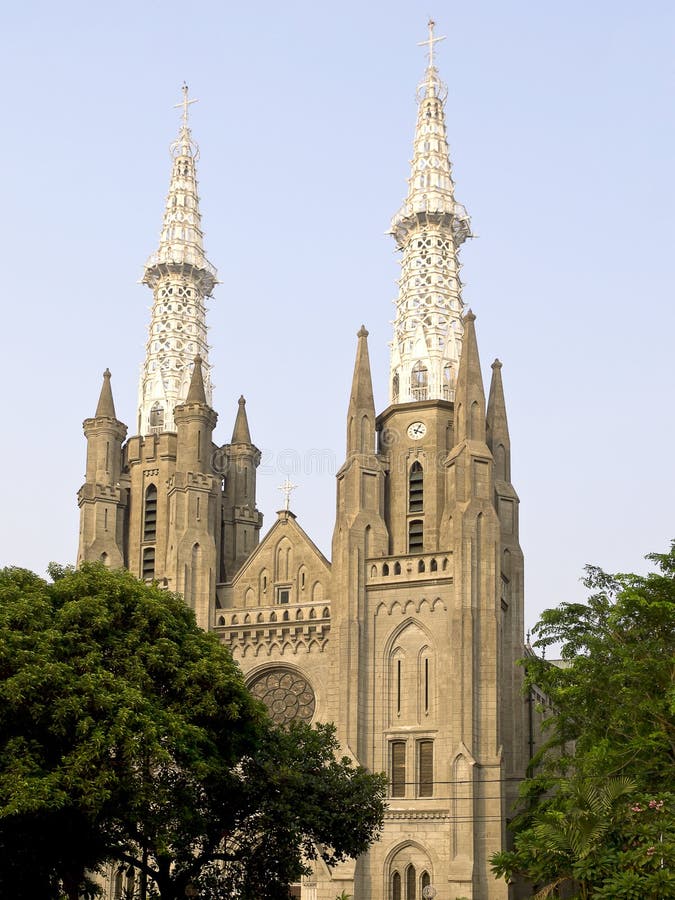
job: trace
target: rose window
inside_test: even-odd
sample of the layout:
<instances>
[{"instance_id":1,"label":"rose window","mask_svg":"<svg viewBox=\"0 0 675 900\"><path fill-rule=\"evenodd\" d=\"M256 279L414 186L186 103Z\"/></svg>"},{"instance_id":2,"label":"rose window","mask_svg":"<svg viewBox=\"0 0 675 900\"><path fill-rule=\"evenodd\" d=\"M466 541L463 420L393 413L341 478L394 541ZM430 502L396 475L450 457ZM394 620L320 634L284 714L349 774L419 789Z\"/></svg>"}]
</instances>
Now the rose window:
<instances>
[{"instance_id":1,"label":"rose window","mask_svg":"<svg viewBox=\"0 0 675 900\"><path fill-rule=\"evenodd\" d=\"M251 693L265 704L272 719L277 725L284 725L296 720L310 722L315 711L315 698L313 690L305 678L297 672L283 668L277 668L263 672L249 686Z\"/></svg>"}]
</instances>

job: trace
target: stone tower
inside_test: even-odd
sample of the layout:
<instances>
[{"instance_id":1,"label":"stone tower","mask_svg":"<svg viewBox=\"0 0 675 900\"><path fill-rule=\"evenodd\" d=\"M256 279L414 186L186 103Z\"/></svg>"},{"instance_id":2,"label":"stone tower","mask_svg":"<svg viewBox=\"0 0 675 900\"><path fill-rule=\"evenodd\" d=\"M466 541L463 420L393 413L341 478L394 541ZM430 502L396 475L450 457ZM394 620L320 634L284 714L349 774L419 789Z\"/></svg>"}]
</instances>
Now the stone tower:
<instances>
[{"instance_id":1,"label":"stone tower","mask_svg":"<svg viewBox=\"0 0 675 900\"><path fill-rule=\"evenodd\" d=\"M368 768L389 773L389 803L382 839L364 856L328 870L318 861L311 877L292 888L301 900L332 900L344 890L359 900L419 900L424 897L506 900L509 888L490 875L489 856L504 846L506 818L527 763L526 709L516 660L523 655L523 563L518 538L518 498L511 483L510 446L500 362L495 360L487 405L473 313L463 311L458 249L471 233L467 212L454 198L445 124L445 90L433 61L438 38L429 24L429 60L419 91L411 175L405 204L393 220L392 233L402 259L389 374L389 405L377 415L365 326L358 331L352 387L347 407L345 460L337 475L337 499L331 562L316 547L287 503L260 542L262 518L256 507L256 471L261 456L251 439L244 398L240 397L231 442L219 447L213 436L217 416L211 405L204 302L215 285L215 272L204 256L195 173L196 148L187 125L188 98L185 92L160 248L147 265L145 279L155 297L139 401L138 434L124 443L126 428L116 419L107 372L95 418L85 420L88 474L79 495L81 510L80 559L102 559L181 592L204 628L213 629L241 667L249 687L280 724L294 720L335 722L344 752Z\"/></svg>"},{"instance_id":2,"label":"stone tower","mask_svg":"<svg viewBox=\"0 0 675 900\"><path fill-rule=\"evenodd\" d=\"M143 282L152 288L154 298L145 357L140 377L137 432L124 443L127 429L116 417L107 369L96 415L83 423L87 442L87 472L78 496L81 511L78 561L99 559L112 566L122 565L144 580L155 580L183 595L205 629L212 623L217 583L232 576L245 557L257 544L263 516L255 509L255 471L261 458L251 439L241 398L232 445L217 446L212 439L218 416L212 408L205 303L216 283L216 272L204 254L196 170L199 151L188 126L189 93L183 85L182 120L177 139L171 146L172 169L159 247L146 264Z\"/></svg>"}]
</instances>

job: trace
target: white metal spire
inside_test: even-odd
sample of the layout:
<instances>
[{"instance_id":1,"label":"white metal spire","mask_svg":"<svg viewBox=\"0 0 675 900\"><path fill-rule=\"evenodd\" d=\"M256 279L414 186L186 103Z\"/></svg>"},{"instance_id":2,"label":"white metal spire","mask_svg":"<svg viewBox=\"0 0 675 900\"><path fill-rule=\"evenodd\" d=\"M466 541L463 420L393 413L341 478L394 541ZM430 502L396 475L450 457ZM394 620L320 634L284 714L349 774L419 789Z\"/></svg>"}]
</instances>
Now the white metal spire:
<instances>
[{"instance_id":1,"label":"white metal spire","mask_svg":"<svg viewBox=\"0 0 675 900\"><path fill-rule=\"evenodd\" d=\"M411 175L406 200L392 221L391 230L398 249L402 251L401 272L391 348L390 401L396 403L432 399L453 400L463 335L461 285L457 252L460 245L471 233L470 220L464 207L455 201L445 122L444 105L447 92L434 65L434 45L445 39L434 35L434 21L429 20L429 38L419 44L428 47L428 63L424 78L418 89L418 114L415 132Z\"/></svg>"},{"instance_id":2,"label":"white metal spire","mask_svg":"<svg viewBox=\"0 0 675 900\"><path fill-rule=\"evenodd\" d=\"M173 162L168 195L158 249L147 261L142 281L153 290L153 302L148 342L139 384L138 431L142 435L175 430L173 415L175 406L186 401L195 357L201 357L207 403L211 404L211 384L208 354L205 298L210 297L216 282L216 270L207 259L204 251L195 163L199 156L199 148L192 138L188 122L189 105L197 101L189 98L187 84L182 86L183 100L175 107L182 109L181 123L177 140L170 147Z\"/></svg>"}]
</instances>

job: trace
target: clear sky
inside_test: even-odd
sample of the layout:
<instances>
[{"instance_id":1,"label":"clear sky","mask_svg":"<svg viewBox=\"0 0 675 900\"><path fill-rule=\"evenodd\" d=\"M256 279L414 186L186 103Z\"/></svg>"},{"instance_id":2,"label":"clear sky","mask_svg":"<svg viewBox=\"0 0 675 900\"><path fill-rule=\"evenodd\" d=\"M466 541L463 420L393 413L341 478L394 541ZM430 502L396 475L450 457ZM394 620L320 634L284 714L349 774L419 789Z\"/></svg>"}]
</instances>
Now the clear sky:
<instances>
[{"instance_id":1,"label":"clear sky","mask_svg":"<svg viewBox=\"0 0 675 900\"><path fill-rule=\"evenodd\" d=\"M118 416L132 427L152 294L138 282L145 259L156 248L170 169L168 148L177 131L181 81L201 101L190 108L193 134L200 146L199 178L207 251L222 280L208 312L219 443L229 441L239 393L245 393L253 439L263 451L258 500L268 528L283 500L277 489L287 474L299 485L291 503L302 525L328 555L334 513L334 473L343 460L347 403L358 327L368 326L377 407L387 405L388 355L398 264L387 228L405 193L415 116L415 89L425 67L423 41L430 13L448 39L438 46L438 67L449 88L447 118L457 197L469 209L477 238L462 247L464 301L474 309L486 388L492 359L502 359L526 564L527 622L532 625L541 609L584 596L578 580L587 561L614 570L641 570L645 552L665 550L674 534L673 261L675 242L675 5L671 2L436 2L245 3L118 0L114 3L27 1L3 4L0 20L3 200L0 227L3 266L0 562L43 570L49 560L72 561L76 555L78 515L75 495L84 478L85 446L80 422L94 412L103 368L111 367Z\"/></svg>"}]
</instances>

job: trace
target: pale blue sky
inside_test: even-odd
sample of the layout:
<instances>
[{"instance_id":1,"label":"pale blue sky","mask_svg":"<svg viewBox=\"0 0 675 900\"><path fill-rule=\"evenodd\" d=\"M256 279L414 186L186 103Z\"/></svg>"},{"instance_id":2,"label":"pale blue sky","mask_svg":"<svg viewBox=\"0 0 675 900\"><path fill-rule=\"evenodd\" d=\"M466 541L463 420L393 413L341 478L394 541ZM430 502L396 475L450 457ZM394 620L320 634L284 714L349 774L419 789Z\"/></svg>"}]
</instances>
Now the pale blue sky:
<instances>
[{"instance_id":1,"label":"pale blue sky","mask_svg":"<svg viewBox=\"0 0 675 900\"><path fill-rule=\"evenodd\" d=\"M202 148L199 173L207 251L221 279L209 319L219 442L229 440L239 394L246 394L253 438L265 454L258 499L269 527L282 500L277 488L287 473L299 486L291 503L301 523L326 553L330 553L335 471L343 459L346 408L358 327L368 326L377 406L385 407L397 259L386 229L405 193L415 114L415 88L425 66L421 47L430 13L448 39L438 47L438 66L449 87L447 119L458 199L468 207L478 239L462 248L464 299L475 312L484 375L495 355L502 359L527 571L527 621L532 625L540 609L583 596L578 580L587 561L613 569L637 570L649 550L664 550L675 533L673 463L673 249L675 245L675 6L669 2L473 2L269 3L192 2L6 3L0 15L4 190L0 230L3 264L3 417L0 560L43 571L48 560L73 561L77 542L76 492L83 479L85 450L80 422L94 411L103 368L111 367L118 416L133 427L151 295L138 281L144 261L157 244L169 172L168 147L176 132L182 80L201 101L191 108L193 133ZM330 471L317 473L316 450Z\"/></svg>"}]
</instances>

